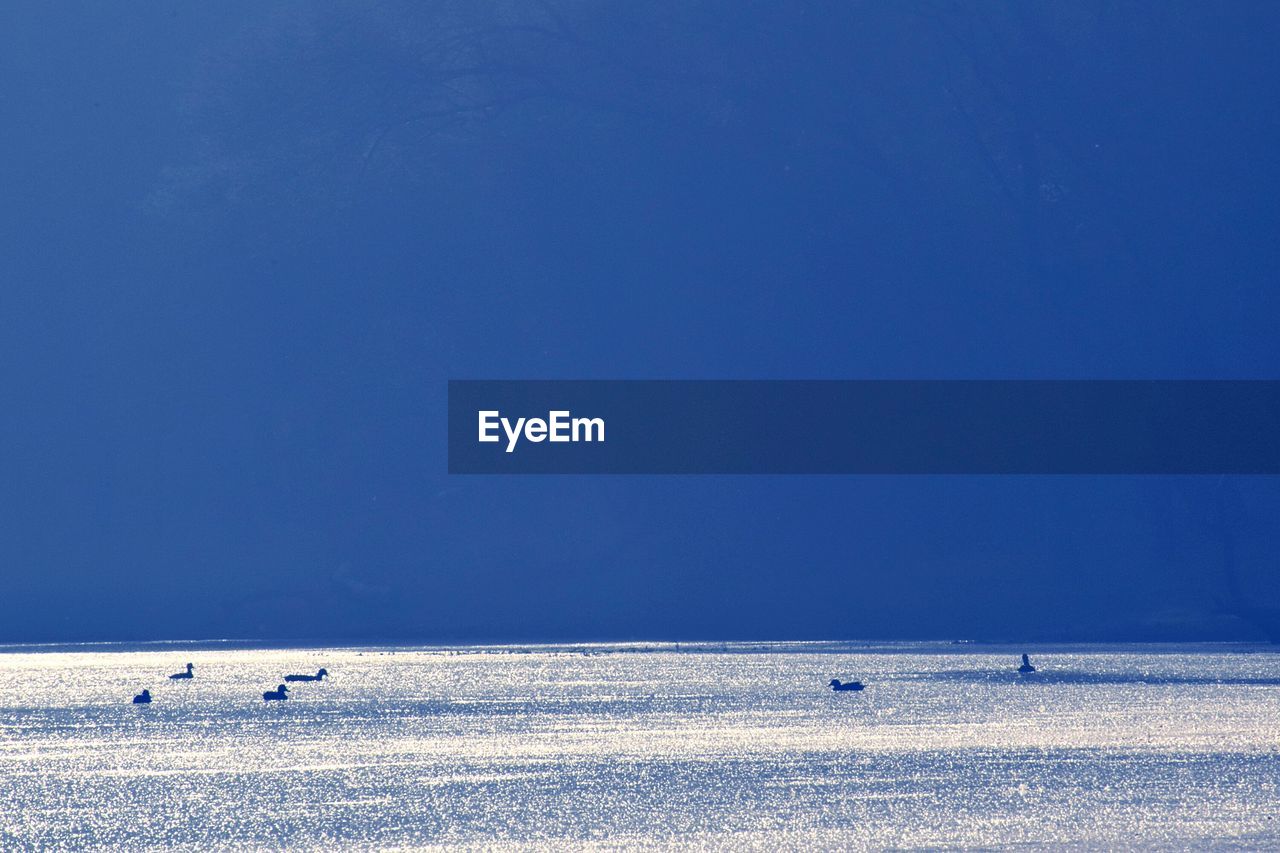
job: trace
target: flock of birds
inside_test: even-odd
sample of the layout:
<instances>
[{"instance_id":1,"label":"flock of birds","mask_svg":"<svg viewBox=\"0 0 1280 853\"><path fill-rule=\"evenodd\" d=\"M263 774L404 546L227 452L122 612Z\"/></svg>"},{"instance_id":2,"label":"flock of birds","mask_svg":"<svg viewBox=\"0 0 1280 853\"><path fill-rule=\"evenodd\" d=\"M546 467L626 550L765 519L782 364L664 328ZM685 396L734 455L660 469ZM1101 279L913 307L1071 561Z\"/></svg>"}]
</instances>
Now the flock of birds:
<instances>
[{"instance_id":1,"label":"flock of birds","mask_svg":"<svg viewBox=\"0 0 1280 853\"><path fill-rule=\"evenodd\" d=\"M832 690L836 692L855 691L860 691L864 689L864 684L860 681L843 682L839 679L833 679L828 683ZM1026 675L1036 672L1036 668L1031 664L1028 654L1024 653L1021 656L1021 665L1017 668L1017 672L1022 675Z\"/></svg>"},{"instance_id":2,"label":"flock of birds","mask_svg":"<svg viewBox=\"0 0 1280 853\"><path fill-rule=\"evenodd\" d=\"M299 674L291 674L283 676L284 682L320 682L329 674L325 668L320 668L315 675ZM265 701L281 701L289 699L287 683L280 683L276 689L263 692L261 697ZM194 679L194 665L190 662L186 664L185 671L170 675L169 679L175 681L181 681ZM144 689L133 697L132 704L149 704L153 701L149 689Z\"/></svg>"},{"instance_id":3,"label":"flock of birds","mask_svg":"<svg viewBox=\"0 0 1280 853\"><path fill-rule=\"evenodd\" d=\"M329 674L325 668L320 668L315 675L299 674L291 674L283 676L284 682L320 682ZM839 679L831 679L829 685L834 692L861 691L866 687L861 681L844 682ZM261 694L264 701L281 701L289 699L287 683L281 683L273 690L266 691ZM170 675L169 680L189 680L194 678L194 665L188 662L184 671ZM1021 655L1021 664L1016 670L1023 675L1033 673L1037 670L1030 662L1028 654ZM133 704L148 704L153 701L149 689L144 689L132 698Z\"/></svg>"}]
</instances>

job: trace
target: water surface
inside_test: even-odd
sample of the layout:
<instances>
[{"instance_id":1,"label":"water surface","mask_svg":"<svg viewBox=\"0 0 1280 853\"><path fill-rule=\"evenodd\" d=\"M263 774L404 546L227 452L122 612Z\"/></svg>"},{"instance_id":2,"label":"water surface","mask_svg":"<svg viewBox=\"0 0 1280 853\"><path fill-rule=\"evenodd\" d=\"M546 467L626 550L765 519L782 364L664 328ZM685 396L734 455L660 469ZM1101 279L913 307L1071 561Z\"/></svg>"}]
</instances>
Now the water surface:
<instances>
[{"instance_id":1,"label":"water surface","mask_svg":"<svg viewBox=\"0 0 1280 853\"><path fill-rule=\"evenodd\" d=\"M1280 845L1280 657L1273 650L1231 646L1028 647L1040 672L1018 677L1016 649L984 646L791 644L429 648L235 649L218 646L11 648L0 656L0 847L372 847L593 845L763 848L1163 844L1259 847ZM332 675L323 683L294 685L288 702L264 703L260 696L287 672L313 672L323 665ZM831 677L866 681L863 693L832 693L824 686ZM165 678L191 660L197 677L186 683ZM130 697L145 686L155 697L150 706L133 706Z\"/></svg>"}]
</instances>

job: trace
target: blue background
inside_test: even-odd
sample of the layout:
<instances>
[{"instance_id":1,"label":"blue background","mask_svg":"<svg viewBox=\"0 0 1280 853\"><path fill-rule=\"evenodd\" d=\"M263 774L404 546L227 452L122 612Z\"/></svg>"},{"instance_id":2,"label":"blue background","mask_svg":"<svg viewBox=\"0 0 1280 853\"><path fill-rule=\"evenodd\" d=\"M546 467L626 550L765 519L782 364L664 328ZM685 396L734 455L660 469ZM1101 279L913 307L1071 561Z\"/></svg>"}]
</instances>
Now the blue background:
<instances>
[{"instance_id":1,"label":"blue background","mask_svg":"<svg viewBox=\"0 0 1280 853\"><path fill-rule=\"evenodd\" d=\"M736 478L463 478L446 475L445 402L448 378L1278 378L1277 170L1280 9L1273 3L819 3L363 2L314 4L261 1L217 4L6 3L0 10L0 471L0 639L15 641L197 637L497 639L759 637L1259 638L1276 623L1280 485L1268 478Z\"/></svg>"}]
</instances>

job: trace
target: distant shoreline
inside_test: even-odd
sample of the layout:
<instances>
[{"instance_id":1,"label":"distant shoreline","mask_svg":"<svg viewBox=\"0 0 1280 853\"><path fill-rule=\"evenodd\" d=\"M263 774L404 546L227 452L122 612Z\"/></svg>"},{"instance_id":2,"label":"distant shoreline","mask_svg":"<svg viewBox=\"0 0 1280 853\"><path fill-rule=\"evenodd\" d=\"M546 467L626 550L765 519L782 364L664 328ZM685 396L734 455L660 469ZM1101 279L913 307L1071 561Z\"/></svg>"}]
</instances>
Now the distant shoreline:
<instances>
[{"instance_id":1,"label":"distant shoreline","mask_svg":"<svg viewBox=\"0 0 1280 853\"><path fill-rule=\"evenodd\" d=\"M298 651L332 649L379 652L412 652L450 654L521 654L526 653L609 654L662 653L701 654L1005 654L1027 649L1042 653L1115 653L1141 651L1148 653L1280 653L1280 644L1252 641L1177 641L1141 642L1083 641L830 640L680 641L476 642L406 641L402 640L242 639L205 639L28 643L0 643L0 655L56 653L162 653L210 651L273 650Z\"/></svg>"}]
</instances>

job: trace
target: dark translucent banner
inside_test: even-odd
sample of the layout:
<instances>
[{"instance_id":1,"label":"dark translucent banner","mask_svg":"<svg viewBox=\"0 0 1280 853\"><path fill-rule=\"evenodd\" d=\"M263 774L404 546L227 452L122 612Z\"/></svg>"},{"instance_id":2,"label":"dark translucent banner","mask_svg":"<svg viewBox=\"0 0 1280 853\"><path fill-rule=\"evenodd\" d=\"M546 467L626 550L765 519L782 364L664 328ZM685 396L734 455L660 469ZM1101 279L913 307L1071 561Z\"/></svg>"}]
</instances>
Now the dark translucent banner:
<instances>
[{"instance_id":1,"label":"dark translucent banner","mask_svg":"<svg viewBox=\"0 0 1280 853\"><path fill-rule=\"evenodd\" d=\"M526 473L630 474L1280 474L1280 381L982 381L450 381L449 386L449 472L461 474Z\"/></svg>"}]
</instances>

